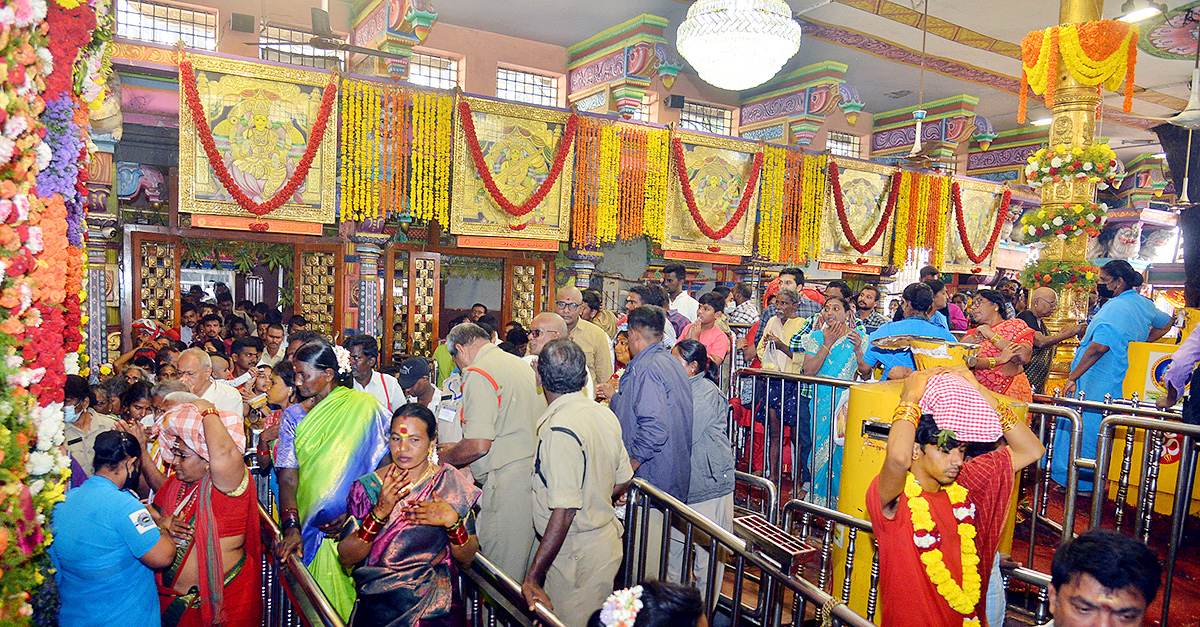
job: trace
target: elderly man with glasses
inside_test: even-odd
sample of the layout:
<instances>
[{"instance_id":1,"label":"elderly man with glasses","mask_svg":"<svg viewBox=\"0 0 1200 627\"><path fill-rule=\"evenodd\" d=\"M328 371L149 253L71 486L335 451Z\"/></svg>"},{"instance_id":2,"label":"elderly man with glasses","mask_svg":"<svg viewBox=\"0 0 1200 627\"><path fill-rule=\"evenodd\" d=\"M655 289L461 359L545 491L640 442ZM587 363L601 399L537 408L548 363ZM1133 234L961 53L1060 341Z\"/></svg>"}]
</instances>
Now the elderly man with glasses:
<instances>
[{"instance_id":1,"label":"elderly man with glasses","mask_svg":"<svg viewBox=\"0 0 1200 627\"><path fill-rule=\"evenodd\" d=\"M1051 287L1039 287L1031 293L1028 308L1016 316L1026 323L1034 332L1032 356L1024 371L1034 392L1039 394L1044 393L1044 388L1058 343L1083 332L1087 326L1083 324L1068 325L1055 334L1050 334L1043 320L1057 309L1058 301L1058 294Z\"/></svg>"},{"instance_id":2,"label":"elderly man with glasses","mask_svg":"<svg viewBox=\"0 0 1200 627\"><path fill-rule=\"evenodd\" d=\"M614 370L612 350L609 337L601 328L581 318L582 293L575 286L568 286L559 290L554 310L565 322L568 332L567 338L579 345L584 352L589 373L593 380L604 382L612 376Z\"/></svg>"},{"instance_id":3,"label":"elderly man with glasses","mask_svg":"<svg viewBox=\"0 0 1200 627\"><path fill-rule=\"evenodd\" d=\"M536 373L538 365L538 356L543 348L550 342L560 339L569 339L569 330L563 317L555 313L543 312L534 317L530 324L528 334L530 338L526 354L523 358L532 368ZM595 399L595 380L589 368L587 375L584 391L588 398Z\"/></svg>"}]
</instances>

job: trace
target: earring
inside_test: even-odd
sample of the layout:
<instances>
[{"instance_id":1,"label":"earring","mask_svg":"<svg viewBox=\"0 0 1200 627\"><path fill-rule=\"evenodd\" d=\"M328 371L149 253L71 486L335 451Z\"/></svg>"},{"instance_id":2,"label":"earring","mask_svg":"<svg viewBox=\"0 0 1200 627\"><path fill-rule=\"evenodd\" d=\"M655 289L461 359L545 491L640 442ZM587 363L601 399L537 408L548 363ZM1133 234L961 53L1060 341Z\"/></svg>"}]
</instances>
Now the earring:
<instances>
[{"instance_id":1,"label":"earring","mask_svg":"<svg viewBox=\"0 0 1200 627\"><path fill-rule=\"evenodd\" d=\"M436 447L436 444L431 444L428 457L428 462L436 466L439 465L439 458Z\"/></svg>"}]
</instances>

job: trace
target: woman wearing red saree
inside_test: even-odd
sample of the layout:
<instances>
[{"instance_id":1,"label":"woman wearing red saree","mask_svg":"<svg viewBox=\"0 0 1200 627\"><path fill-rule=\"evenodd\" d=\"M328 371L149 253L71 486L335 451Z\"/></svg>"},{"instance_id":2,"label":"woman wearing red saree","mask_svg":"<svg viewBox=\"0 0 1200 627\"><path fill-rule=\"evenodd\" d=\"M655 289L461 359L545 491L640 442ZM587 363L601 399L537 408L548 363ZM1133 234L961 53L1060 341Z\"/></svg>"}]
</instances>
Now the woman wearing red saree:
<instances>
[{"instance_id":1,"label":"woman wearing red saree","mask_svg":"<svg viewBox=\"0 0 1200 627\"><path fill-rule=\"evenodd\" d=\"M1024 364L1028 363L1031 357L1034 332L1025 322L1017 318L1005 319L1005 299L998 291L983 288L978 292L970 307L971 318L978 326L962 337L965 343L976 343L982 345L979 353L968 361L968 366L972 369L977 380L990 391L1008 396L1024 402L1032 402L1032 389L1023 369Z\"/></svg>"},{"instance_id":2,"label":"woman wearing red saree","mask_svg":"<svg viewBox=\"0 0 1200 627\"><path fill-rule=\"evenodd\" d=\"M163 627L195 627L213 625L248 627L261 624L260 561L260 531L255 488L243 459L245 437L241 420L234 413L217 410L211 403L199 399L175 406L165 414L160 435L163 457L175 470L157 488L153 504L162 515L159 525L169 530L178 546L174 563L157 575ZM157 478L146 477L151 484L157 483Z\"/></svg>"},{"instance_id":3,"label":"woman wearing red saree","mask_svg":"<svg viewBox=\"0 0 1200 627\"><path fill-rule=\"evenodd\" d=\"M347 504L348 518L337 548L341 564L352 569L358 599L350 621L351 626L390 627L452 627L462 623L454 598L453 563L469 565L478 550L472 509L482 492L461 473L450 465L440 464L436 456L437 422L429 408L419 403L410 403L398 409L390 426L389 447L393 463L358 479L351 488Z\"/></svg>"}]
</instances>

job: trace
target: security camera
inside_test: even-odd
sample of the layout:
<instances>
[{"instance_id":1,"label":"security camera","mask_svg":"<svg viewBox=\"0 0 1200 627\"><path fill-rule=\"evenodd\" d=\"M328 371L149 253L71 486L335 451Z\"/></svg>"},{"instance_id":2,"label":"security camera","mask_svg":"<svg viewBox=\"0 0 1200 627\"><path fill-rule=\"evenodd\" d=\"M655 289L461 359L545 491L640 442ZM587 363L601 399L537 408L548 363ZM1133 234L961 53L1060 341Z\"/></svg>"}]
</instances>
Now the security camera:
<instances>
[{"instance_id":1,"label":"security camera","mask_svg":"<svg viewBox=\"0 0 1200 627\"><path fill-rule=\"evenodd\" d=\"M101 236L106 239L110 239L114 237L116 233L115 227L103 227L100 232Z\"/></svg>"}]
</instances>

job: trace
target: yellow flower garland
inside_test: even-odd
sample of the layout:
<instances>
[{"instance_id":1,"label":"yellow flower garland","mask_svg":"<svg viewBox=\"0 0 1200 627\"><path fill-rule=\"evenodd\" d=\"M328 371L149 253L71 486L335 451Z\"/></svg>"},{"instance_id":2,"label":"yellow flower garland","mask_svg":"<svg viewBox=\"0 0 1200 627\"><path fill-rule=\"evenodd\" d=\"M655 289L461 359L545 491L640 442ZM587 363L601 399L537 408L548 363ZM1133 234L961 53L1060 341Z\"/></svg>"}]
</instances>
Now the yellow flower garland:
<instances>
[{"instance_id":1,"label":"yellow flower garland","mask_svg":"<svg viewBox=\"0 0 1200 627\"><path fill-rule=\"evenodd\" d=\"M960 517L955 513L959 521L957 528L961 543L962 586L956 584L945 562L942 552L936 547L926 550L918 546L921 561L925 566L927 575L940 594L956 612L964 615L964 627L972 627L980 624L974 612L982 593L980 576L978 566L980 562L975 544L976 530L974 525ZM904 490L908 500L914 531L923 531L933 536L937 535L928 500L924 497L924 492L912 473L908 473ZM968 491L955 482L945 489L955 510L966 507Z\"/></svg>"},{"instance_id":2,"label":"yellow flower garland","mask_svg":"<svg viewBox=\"0 0 1200 627\"><path fill-rule=\"evenodd\" d=\"M934 207L938 214L935 224L938 229L933 244L932 264L937 268L941 268L945 261L945 251L947 244L947 233L949 228L950 208L951 181L949 177L939 177L940 181L937 191L937 195L933 199Z\"/></svg>"},{"instance_id":3,"label":"yellow flower garland","mask_svg":"<svg viewBox=\"0 0 1200 627\"><path fill-rule=\"evenodd\" d=\"M899 185L896 205L893 218L894 226L894 236L892 254L892 266L902 268L907 264L909 256L909 243L907 237L910 216L909 193L912 173L908 171L902 171L898 177L893 176L893 185ZM887 193L886 189L880 193Z\"/></svg>"},{"instance_id":4,"label":"yellow flower garland","mask_svg":"<svg viewBox=\"0 0 1200 627\"><path fill-rule=\"evenodd\" d=\"M450 189L450 171L452 163L453 136L452 129L453 99L448 95L440 95L438 99L437 132L437 175L435 184L437 192L435 207L435 217L443 228L448 228L449 224Z\"/></svg>"},{"instance_id":5,"label":"yellow flower garland","mask_svg":"<svg viewBox=\"0 0 1200 627\"><path fill-rule=\"evenodd\" d=\"M764 147L764 164L761 177L758 234L758 254L765 260L772 262L781 262L781 245L786 199L784 192L786 173L786 149L769 145Z\"/></svg>"},{"instance_id":6,"label":"yellow flower garland","mask_svg":"<svg viewBox=\"0 0 1200 627\"><path fill-rule=\"evenodd\" d=\"M803 261L811 259L820 246L822 219L827 196L828 170L828 154L816 156L806 155L803 160L803 168L804 176L802 192L801 209L802 223L798 254L803 253Z\"/></svg>"},{"instance_id":7,"label":"yellow flower garland","mask_svg":"<svg viewBox=\"0 0 1200 627\"><path fill-rule=\"evenodd\" d=\"M664 232L665 207L668 185L668 169L669 153L668 149L669 133L666 129L647 129L645 202L643 212L643 233L653 242L661 242Z\"/></svg>"},{"instance_id":8,"label":"yellow flower garland","mask_svg":"<svg viewBox=\"0 0 1200 627\"><path fill-rule=\"evenodd\" d=\"M596 232L598 243L615 242L618 230L617 219L619 208L619 197L621 145L621 136L616 126L610 124L603 127L600 132L600 157L597 190L597 227Z\"/></svg>"}]
</instances>

